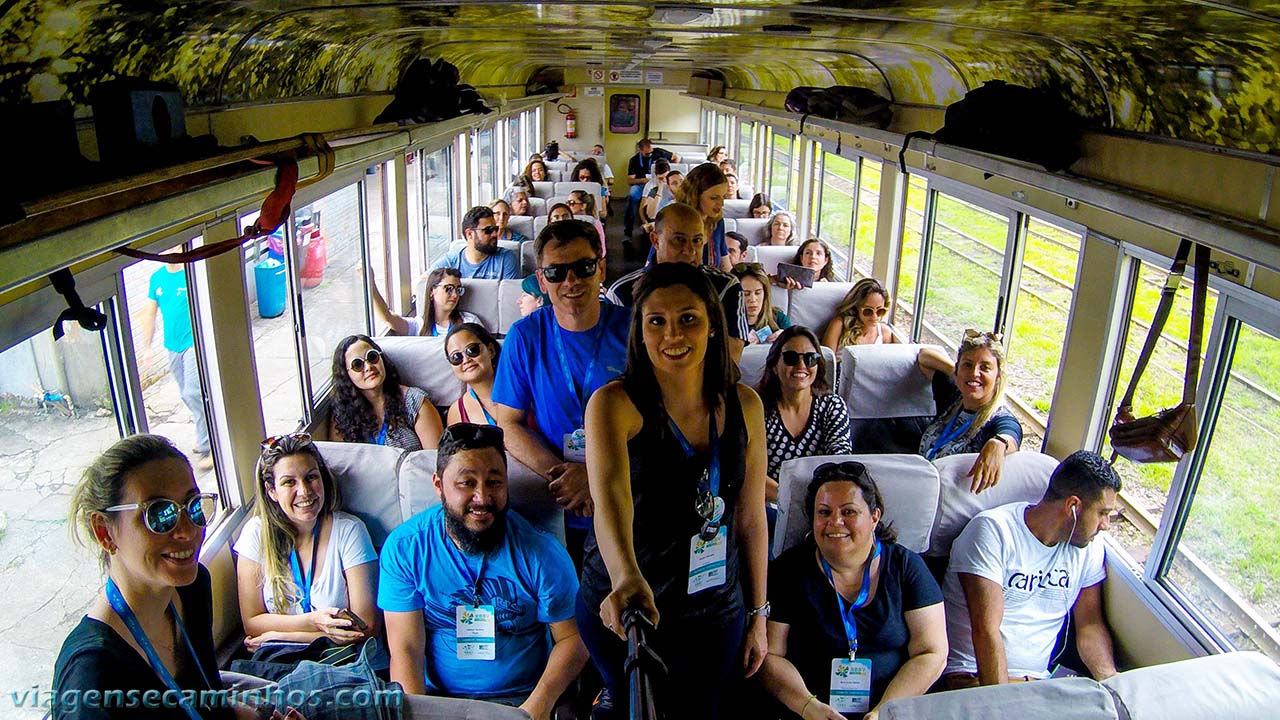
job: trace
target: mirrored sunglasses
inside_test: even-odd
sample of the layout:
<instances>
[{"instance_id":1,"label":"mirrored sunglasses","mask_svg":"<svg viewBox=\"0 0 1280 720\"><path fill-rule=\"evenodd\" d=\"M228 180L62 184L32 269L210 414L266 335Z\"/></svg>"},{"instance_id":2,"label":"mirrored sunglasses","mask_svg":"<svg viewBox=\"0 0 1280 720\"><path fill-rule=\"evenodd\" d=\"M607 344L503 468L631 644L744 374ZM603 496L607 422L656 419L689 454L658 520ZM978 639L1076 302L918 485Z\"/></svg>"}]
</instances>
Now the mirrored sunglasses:
<instances>
[{"instance_id":1,"label":"mirrored sunglasses","mask_svg":"<svg viewBox=\"0 0 1280 720\"><path fill-rule=\"evenodd\" d=\"M440 286L444 291L446 295L460 297L464 296L466 292L466 287L461 285L444 284Z\"/></svg>"},{"instance_id":2,"label":"mirrored sunglasses","mask_svg":"<svg viewBox=\"0 0 1280 720\"><path fill-rule=\"evenodd\" d=\"M181 514L185 512L196 527L206 527L211 524L216 514L218 494L214 493L201 493L191 497L183 504L167 498L154 499L137 503L117 505L105 509L104 512L117 512L141 509L145 526L150 532L161 535L170 533L176 528Z\"/></svg>"},{"instance_id":3,"label":"mirrored sunglasses","mask_svg":"<svg viewBox=\"0 0 1280 720\"><path fill-rule=\"evenodd\" d=\"M376 349L369 349L363 358L357 356L350 361L349 366L350 370L357 372L363 372L367 363L371 365L379 363L382 357L382 353Z\"/></svg>"}]
</instances>

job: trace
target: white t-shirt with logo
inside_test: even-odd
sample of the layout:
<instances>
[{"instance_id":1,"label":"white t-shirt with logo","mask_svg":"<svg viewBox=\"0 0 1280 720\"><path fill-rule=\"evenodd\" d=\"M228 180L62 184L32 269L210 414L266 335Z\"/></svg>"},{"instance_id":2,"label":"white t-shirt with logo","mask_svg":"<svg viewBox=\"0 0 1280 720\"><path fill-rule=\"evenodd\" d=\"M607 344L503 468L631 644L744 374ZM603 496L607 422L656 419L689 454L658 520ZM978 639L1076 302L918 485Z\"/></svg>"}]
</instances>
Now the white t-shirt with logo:
<instances>
[{"instance_id":1,"label":"white t-shirt with logo","mask_svg":"<svg viewBox=\"0 0 1280 720\"><path fill-rule=\"evenodd\" d=\"M1032 534L1023 517L1029 502L1012 503L980 513L972 519L954 543L944 586L947 633L950 646L946 672L977 672L968 604L957 573L969 573L1000 584L1003 589L1004 611L1000 629L1005 649L1009 676L1043 678L1049 675L1049 658L1066 615L1072 609L1082 588L1090 587L1105 579L1105 550L1100 542L1091 542L1085 549L1066 543L1047 548Z\"/></svg>"}]
</instances>

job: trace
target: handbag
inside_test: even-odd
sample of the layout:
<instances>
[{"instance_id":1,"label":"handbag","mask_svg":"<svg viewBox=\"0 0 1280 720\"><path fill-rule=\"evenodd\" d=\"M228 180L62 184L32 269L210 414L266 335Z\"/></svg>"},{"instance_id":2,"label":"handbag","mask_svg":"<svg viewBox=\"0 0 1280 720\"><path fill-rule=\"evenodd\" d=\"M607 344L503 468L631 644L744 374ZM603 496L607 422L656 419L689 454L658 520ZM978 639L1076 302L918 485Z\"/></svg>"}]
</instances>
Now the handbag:
<instances>
[{"instance_id":1,"label":"handbag","mask_svg":"<svg viewBox=\"0 0 1280 720\"><path fill-rule=\"evenodd\" d=\"M1109 435L1114 452L1112 462L1117 454L1135 463L1176 462L1195 447L1197 436L1197 423L1195 400L1198 380L1209 267L1209 249L1196 244L1192 309L1182 401L1177 405L1146 417L1134 418L1132 404L1136 388L1160 336L1184 272L1192 243L1184 239L1181 243L1163 290L1160 302L1126 392L1118 407Z\"/></svg>"}]
</instances>

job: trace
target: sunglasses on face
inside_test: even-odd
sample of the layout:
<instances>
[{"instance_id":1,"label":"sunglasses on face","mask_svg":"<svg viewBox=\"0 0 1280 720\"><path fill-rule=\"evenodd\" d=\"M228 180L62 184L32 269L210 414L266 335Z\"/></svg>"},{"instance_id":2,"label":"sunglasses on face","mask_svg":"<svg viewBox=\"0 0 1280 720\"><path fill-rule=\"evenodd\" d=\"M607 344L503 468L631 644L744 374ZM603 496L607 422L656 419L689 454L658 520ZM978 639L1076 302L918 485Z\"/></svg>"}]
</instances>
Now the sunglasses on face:
<instances>
[{"instance_id":1,"label":"sunglasses on face","mask_svg":"<svg viewBox=\"0 0 1280 720\"><path fill-rule=\"evenodd\" d=\"M447 355L447 359L450 364L454 366L460 366L464 361L464 353L466 357L475 358L479 356L483 346L478 342L469 344L459 351L453 351Z\"/></svg>"},{"instance_id":2,"label":"sunglasses on face","mask_svg":"<svg viewBox=\"0 0 1280 720\"><path fill-rule=\"evenodd\" d=\"M816 352L782 351L781 356L783 363L789 366L796 366L803 362L805 367L812 368L817 365L821 356Z\"/></svg>"},{"instance_id":3,"label":"sunglasses on face","mask_svg":"<svg viewBox=\"0 0 1280 720\"><path fill-rule=\"evenodd\" d=\"M461 297L465 294L466 290L465 286L459 285L444 284L439 286L444 291L446 295Z\"/></svg>"},{"instance_id":4,"label":"sunglasses on face","mask_svg":"<svg viewBox=\"0 0 1280 720\"><path fill-rule=\"evenodd\" d=\"M594 275L597 270L598 258L588 258L569 263L554 264L538 269L547 282L555 284L561 283L567 279L567 274L571 271L578 279L587 279Z\"/></svg>"},{"instance_id":5,"label":"sunglasses on face","mask_svg":"<svg viewBox=\"0 0 1280 720\"><path fill-rule=\"evenodd\" d=\"M860 310L861 315L869 317L873 315L880 317L884 317L887 313L887 308L882 307L878 308L863 307Z\"/></svg>"},{"instance_id":6,"label":"sunglasses on face","mask_svg":"<svg viewBox=\"0 0 1280 720\"><path fill-rule=\"evenodd\" d=\"M585 206L585 202L578 200L570 200L566 203L571 207L576 206Z\"/></svg>"},{"instance_id":7,"label":"sunglasses on face","mask_svg":"<svg viewBox=\"0 0 1280 720\"><path fill-rule=\"evenodd\" d=\"M352 358L349 364L350 370L356 372L363 372L365 368L366 364L375 365L379 363L382 357L382 353L376 349L369 349L363 358L359 357Z\"/></svg>"},{"instance_id":8,"label":"sunglasses on face","mask_svg":"<svg viewBox=\"0 0 1280 720\"><path fill-rule=\"evenodd\" d=\"M181 515L184 511L196 527L207 527L217 513L217 493L201 493L193 496L182 504L167 498L155 499L137 503L118 505L106 508L104 512L118 512L138 509L142 510L144 524L150 532L160 535L168 534L176 528Z\"/></svg>"},{"instance_id":9,"label":"sunglasses on face","mask_svg":"<svg viewBox=\"0 0 1280 720\"><path fill-rule=\"evenodd\" d=\"M480 232L485 235L491 235L495 234L499 232L499 228L495 225L481 228L475 228Z\"/></svg>"}]
</instances>

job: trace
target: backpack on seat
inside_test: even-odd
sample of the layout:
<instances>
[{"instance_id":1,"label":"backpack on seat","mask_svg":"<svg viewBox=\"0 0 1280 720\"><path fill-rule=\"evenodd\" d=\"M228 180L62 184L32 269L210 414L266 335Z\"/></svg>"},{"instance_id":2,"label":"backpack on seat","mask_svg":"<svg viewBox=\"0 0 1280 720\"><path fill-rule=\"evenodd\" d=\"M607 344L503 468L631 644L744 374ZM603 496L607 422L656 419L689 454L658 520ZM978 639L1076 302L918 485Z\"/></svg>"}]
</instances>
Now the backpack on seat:
<instances>
[{"instance_id":1,"label":"backpack on seat","mask_svg":"<svg viewBox=\"0 0 1280 720\"><path fill-rule=\"evenodd\" d=\"M912 138L928 138L948 144L1037 164L1052 172L1064 170L1081 157L1079 142L1085 121L1071 110L1062 97L1049 91L1008 84L1001 80L989 80L946 108L944 126L934 133L912 132L906 136L899 157L901 170L905 173L905 153Z\"/></svg>"}]
</instances>

